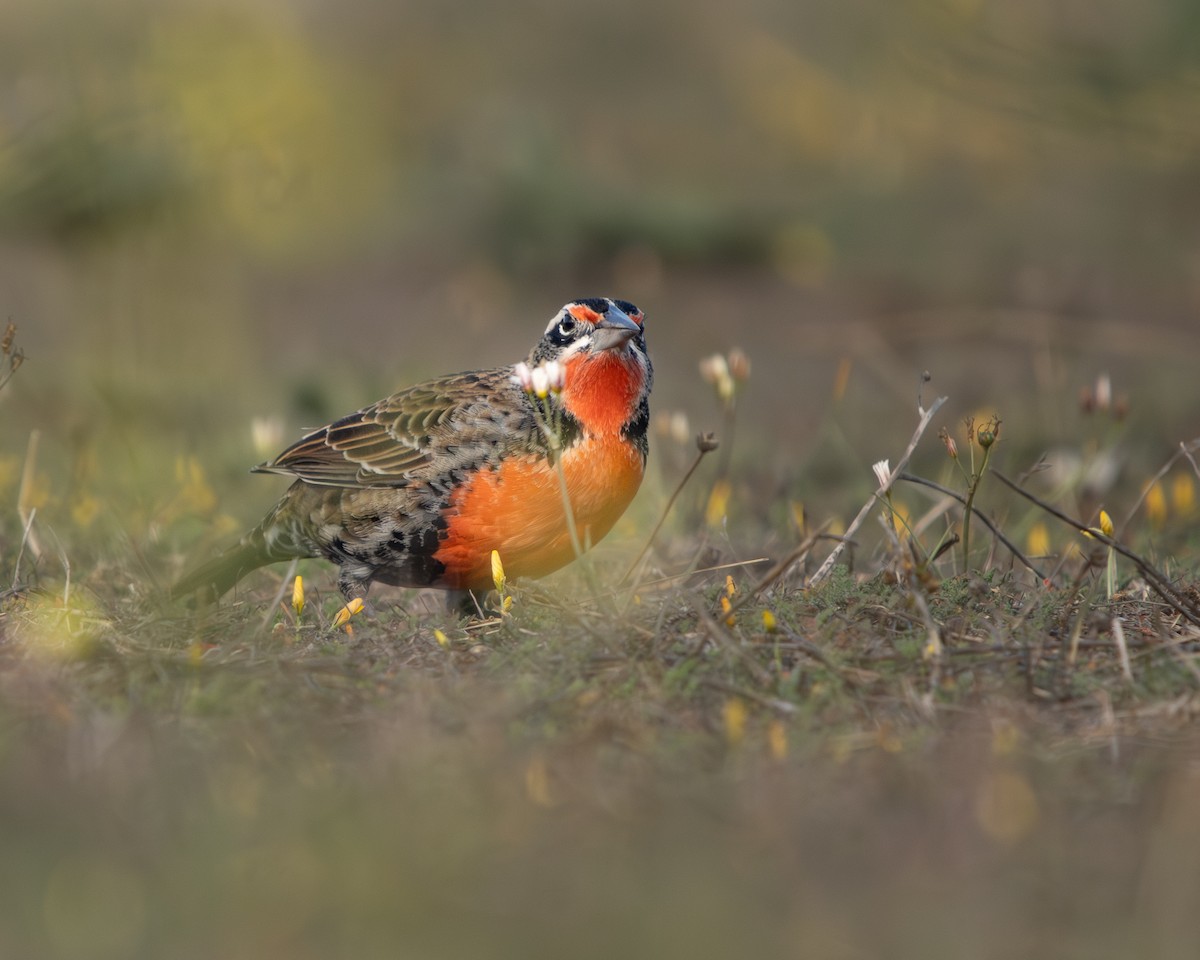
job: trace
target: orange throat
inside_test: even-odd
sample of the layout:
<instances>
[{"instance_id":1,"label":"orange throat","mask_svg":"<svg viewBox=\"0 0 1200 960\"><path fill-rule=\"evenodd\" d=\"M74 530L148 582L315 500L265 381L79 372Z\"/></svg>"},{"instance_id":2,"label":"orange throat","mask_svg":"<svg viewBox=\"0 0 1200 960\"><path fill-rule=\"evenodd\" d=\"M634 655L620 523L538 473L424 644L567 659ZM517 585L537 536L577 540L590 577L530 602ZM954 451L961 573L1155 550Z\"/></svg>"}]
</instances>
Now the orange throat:
<instances>
[{"instance_id":1,"label":"orange throat","mask_svg":"<svg viewBox=\"0 0 1200 960\"><path fill-rule=\"evenodd\" d=\"M562 401L567 410L577 419L586 432L595 435L618 435L621 429L633 416L641 398L646 376L640 365L612 352L607 352L596 356L574 356L566 362L565 388L562 394Z\"/></svg>"}]
</instances>

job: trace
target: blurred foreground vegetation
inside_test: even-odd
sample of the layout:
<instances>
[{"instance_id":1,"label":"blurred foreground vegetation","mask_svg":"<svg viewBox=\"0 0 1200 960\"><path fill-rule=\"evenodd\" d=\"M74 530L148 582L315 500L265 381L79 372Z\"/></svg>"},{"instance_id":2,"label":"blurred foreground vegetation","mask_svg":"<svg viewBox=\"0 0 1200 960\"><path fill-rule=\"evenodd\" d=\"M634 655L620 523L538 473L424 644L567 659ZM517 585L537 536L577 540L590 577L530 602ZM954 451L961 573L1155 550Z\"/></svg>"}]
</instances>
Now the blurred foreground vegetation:
<instances>
[{"instance_id":1,"label":"blurred foreground vegetation","mask_svg":"<svg viewBox=\"0 0 1200 960\"><path fill-rule=\"evenodd\" d=\"M0 954L26 957L633 956L1192 957L1200 844L1195 824L1197 647L1195 357L1200 354L1200 16L1188 2L981 2L484 4L15 2L0 10L0 331L12 320L0 383ZM258 519L282 486L244 471L310 427L428 375L521 359L557 306L577 295L625 296L644 308L657 372L651 470L642 495L593 560L598 596L577 569L518 587L511 617L469 625L447 618L438 596L378 589L374 619L333 627L339 601L323 564L300 565L309 598L301 614L289 606L292 570L264 571L214 611L167 606L165 584ZM961 505L929 487L902 481L873 508L831 579L810 584L833 540L819 540L773 583L760 578L807 537L840 534L877 487L871 464L898 461L923 409L948 396L907 470L973 501L1017 552L975 520L965 555ZM618 584L708 429L720 435L631 585ZM751 370L723 399L699 361L739 346ZM1066 523L1002 485L997 470L1076 522ZM986 472L975 428L1001 420ZM1107 550L1104 521L1133 557Z\"/></svg>"}]
</instances>

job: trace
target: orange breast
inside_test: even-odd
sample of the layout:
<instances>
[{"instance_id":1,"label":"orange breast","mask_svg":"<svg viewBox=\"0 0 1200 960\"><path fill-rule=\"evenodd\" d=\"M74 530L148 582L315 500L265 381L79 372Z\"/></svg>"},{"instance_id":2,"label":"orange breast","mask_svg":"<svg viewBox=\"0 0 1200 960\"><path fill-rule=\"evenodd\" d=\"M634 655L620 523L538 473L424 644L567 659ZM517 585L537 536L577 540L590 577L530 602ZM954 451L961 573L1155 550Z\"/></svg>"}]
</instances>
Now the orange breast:
<instances>
[{"instance_id":1,"label":"orange breast","mask_svg":"<svg viewBox=\"0 0 1200 960\"><path fill-rule=\"evenodd\" d=\"M540 576L558 569L575 558L565 517L558 471L546 461L533 458L509 458L495 471L482 471L457 491L447 512L447 535L435 557L446 566L445 585L457 588L488 589L491 585L490 551L498 550L508 576ZM563 455L563 469L580 543L593 545L606 535L636 494L644 470L639 452L617 435L592 436L576 444Z\"/></svg>"}]
</instances>

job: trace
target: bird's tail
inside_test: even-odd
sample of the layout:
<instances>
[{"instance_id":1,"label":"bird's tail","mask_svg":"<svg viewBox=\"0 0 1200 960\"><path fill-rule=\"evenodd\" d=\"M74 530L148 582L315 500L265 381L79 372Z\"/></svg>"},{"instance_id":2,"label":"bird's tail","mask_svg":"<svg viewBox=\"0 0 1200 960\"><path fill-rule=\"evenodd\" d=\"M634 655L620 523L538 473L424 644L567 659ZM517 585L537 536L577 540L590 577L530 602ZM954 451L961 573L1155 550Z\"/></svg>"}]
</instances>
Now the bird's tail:
<instances>
[{"instance_id":1,"label":"bird's tail","mask_svg":"<svg viewBox=\"0 0 1200 960\"><path fill-rule=\"evenodd\" d=\"M226 592L248 573L277 559L271 556L261 526L247 535L239 542L214 559L187 573L170 588L171 599L177 599L198 591L207 599L216 599Z\"/></svg>"}]
</instances>

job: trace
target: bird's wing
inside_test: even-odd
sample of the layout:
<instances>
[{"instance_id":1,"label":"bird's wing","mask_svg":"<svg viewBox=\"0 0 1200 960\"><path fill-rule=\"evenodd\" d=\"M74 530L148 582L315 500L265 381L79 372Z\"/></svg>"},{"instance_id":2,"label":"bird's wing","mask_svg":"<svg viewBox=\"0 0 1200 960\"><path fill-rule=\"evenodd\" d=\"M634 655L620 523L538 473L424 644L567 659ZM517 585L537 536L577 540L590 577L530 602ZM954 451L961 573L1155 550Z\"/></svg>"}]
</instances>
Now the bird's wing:
<instances>
[{"instance_id":1,"label":"bird's wing","mask_svg":"<svg viewBox=\"0 0 1200 960\"><path fill-rule=\"evenodd\" d=\"M317 485L353 487L401 487L423 477L439 452L453 456L459 439L477 443L480 420L497 424L509 418L490 415L491 409L515 397L509 379L509 368L455 374L413 386L304 436L273 460L259 465L253 471L289 475Z\"/></svg>"}]
</instances>

